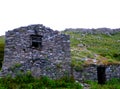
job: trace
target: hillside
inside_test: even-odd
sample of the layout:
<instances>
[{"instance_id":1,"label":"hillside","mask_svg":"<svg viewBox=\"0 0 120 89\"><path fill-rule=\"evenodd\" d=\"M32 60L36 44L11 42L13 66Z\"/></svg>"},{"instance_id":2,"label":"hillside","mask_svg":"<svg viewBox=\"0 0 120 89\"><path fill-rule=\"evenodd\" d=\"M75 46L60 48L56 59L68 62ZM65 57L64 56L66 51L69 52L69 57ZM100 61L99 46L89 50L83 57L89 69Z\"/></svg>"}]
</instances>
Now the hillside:
<instances>
[{"instance_id":1,"label":"hillside","mask_svg":"<svg viewBox=\"0 0 120 89\"><path fill-rule=\"evenodd\" d=\"M0 69L2 65L2 63L4 52L4 36L0 36Z\"/></svg>"},{"instance_id":2,"label":"hillside","mask_svg":"<svg viewBox=\"0 0 120 89\"><path fill-rule=\"evenodd\" d=\"M81 67L82 64L86 64L84 65L91 64L96 64L100 65L103 64L105 65L110 64L114 64L119 63L120 59L120 29L111 29L105 28L101 28L99 29L67 29L62 33L69 34L70 36L71 45L71 49L72 65L74 66Z\"/></svg>"}]
</instances>

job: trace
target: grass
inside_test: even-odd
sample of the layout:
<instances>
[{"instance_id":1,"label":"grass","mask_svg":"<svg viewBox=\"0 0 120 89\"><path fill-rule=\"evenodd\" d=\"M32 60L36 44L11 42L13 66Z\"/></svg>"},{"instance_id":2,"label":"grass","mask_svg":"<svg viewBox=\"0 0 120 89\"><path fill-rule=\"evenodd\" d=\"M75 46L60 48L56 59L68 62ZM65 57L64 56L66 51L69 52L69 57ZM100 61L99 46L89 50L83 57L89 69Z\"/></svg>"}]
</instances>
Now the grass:
<instances>
[{"instance_id":1,"label":"grass","mask_svg":"<svg viewBox=\"0 0 120 89\"><path fill-rule=\"evenodd\" d=\"M101 85L94 81L87 81L86 83L90 84L90 89L120 89L120 79L112 79L108 81L105 83L107 84Z\"/></svg>"},{"instance_id":2,"label":"grass","mask_svg":"<svg viewBox=\"0 0 120 89\"><path fill-rule=\"evenodd\" d=\"M2 63L4 55L4 36L0 36L0 69L2 67Z\"/></svg>"},{"instance_id":3,"label":"grass","mask_svg":"<svg viewBox=\"0 0 120 89\"><path fill-rule=\"evenodd\" d=\"M28 74L24 75L17 76L14 78L9 77L1 78L0 79L0 89L83 89L83 88L79 82L75 82L75 81L71 76L70 78L66 77L61 78L57 80L53 80L49 78L44 76L45 77L36 78L38 79L33 78L30 74ZM103 85L98 84L96 81L86 80L88 81L84 82L90 85L90 89L120 89L120 79L112 79L108 81Z\"/></svg>"},{"instance_id":4,"label":"grass","mask_svg":"<svg viewBox=\"0 0 120 89\"><path fill-rule=\"evenodd\" d=\"M27 74L28 75L17 76L14 78L8 77L4 78L0 78L0 89L83 89L81 85L79 84L81 83L76 83L73 78L64 77L58 80L53 80L47 77L41 77L38 79L33 78L32 76Z\"/></svg>"},{"instance_id":5,"label":"grass","mask_svg":"<svg viewBox=\"0 0 120 89\"><path fill-rule=\"evenodd\" d=\"M78 61L79 59L79 63L81 61L83 63L89 64L89 61L94 64L93 60L94 58L96 62L97 60L96 64L99 64L101 62L106 65L109 64L120 63L120 32L115 34L112 34L111 36L104 34L85 34L78 32L66 31L63 33L71 35L70 36L71 46L71 53L72 57L71 55L73 61L76 65L77 66L79 65L74 62L74 61ZM82 59L88 59L88 62L84 60Z\"/></svg>"}]
</instances>

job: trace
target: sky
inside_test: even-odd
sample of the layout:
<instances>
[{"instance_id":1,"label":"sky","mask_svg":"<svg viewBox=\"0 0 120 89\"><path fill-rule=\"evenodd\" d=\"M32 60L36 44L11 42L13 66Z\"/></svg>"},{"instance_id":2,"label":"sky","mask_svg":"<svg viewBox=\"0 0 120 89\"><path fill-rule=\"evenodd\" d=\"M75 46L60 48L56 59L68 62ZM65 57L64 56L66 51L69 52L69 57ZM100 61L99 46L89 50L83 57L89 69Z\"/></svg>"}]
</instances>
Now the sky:
<instances>
[{"instance_id":1,"label":"sky","mask_svg":"<svg viewBox=\"0 0 120 89\"><path fill-rule=\"evenodd\" d=\"M23 26L26 26L32 24L42 24L55 30L59 30L60 31L65 29L66 28L98 28L102 27L115 28L120 28L120 0L0 0L0 35L4 35L6 31Z\"/></svg>"}]
</instances>

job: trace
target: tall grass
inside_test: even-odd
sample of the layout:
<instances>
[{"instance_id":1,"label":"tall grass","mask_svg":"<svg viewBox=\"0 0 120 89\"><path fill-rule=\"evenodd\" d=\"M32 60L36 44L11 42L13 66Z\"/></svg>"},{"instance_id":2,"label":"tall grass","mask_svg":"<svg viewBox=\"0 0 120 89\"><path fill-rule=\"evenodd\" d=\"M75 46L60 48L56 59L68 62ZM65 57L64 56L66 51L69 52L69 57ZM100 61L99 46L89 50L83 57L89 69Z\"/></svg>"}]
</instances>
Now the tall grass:
<instances>
[{"instance_id":1,"label":"tall grass","mask_svg":"<svg viewBox=\"0 0 120 89\"><path fill-rule=\"evenodd\" d=\"M38 79L33 78L31 75L21 75L23 76L18 76L14 78L9 77L3 78L0 79L0 89L82 89L82 85L81 87L80 83L77 83L70 78L69 80L67 77L62 78L58 80L53 80L47 77L41 77Z\"/></svg>"}]
</instances>

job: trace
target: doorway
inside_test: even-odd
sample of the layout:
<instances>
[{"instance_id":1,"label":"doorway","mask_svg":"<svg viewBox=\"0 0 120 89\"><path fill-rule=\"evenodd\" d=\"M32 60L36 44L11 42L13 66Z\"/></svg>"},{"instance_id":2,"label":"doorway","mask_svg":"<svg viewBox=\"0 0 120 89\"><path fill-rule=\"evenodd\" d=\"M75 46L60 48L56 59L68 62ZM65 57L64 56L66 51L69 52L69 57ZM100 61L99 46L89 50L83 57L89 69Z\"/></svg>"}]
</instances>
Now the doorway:
<instances>
[{"instance_id":1,"label":"doorway","mask_svg":"<svg viewBox=\"0 0 120 89\"><path fill-rule=\"evenodd\" d=\"M104 66L98 66L97 68L97 72L98 84L105 84L106 80L106 76L105 71L106 67Z\"/></svg>"}]
</instances>

